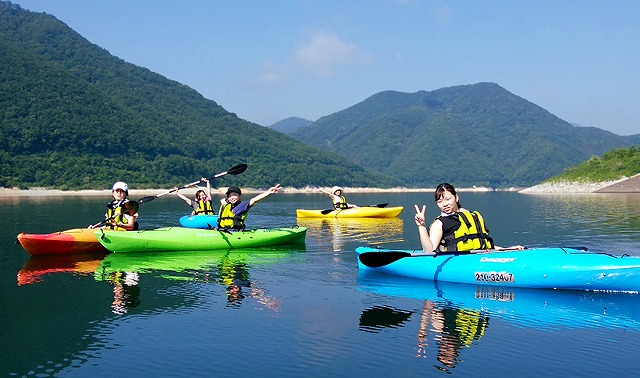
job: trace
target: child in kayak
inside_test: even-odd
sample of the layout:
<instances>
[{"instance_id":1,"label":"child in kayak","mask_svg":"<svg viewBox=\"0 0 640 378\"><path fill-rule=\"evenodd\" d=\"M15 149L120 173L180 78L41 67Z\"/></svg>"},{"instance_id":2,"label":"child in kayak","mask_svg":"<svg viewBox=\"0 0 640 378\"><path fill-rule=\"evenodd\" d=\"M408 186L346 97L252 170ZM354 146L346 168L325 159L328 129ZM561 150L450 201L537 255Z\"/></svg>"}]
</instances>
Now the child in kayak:
<instances>
[{"instance_id":1,"label":"child in kayak","mask_svg":"<svg viewBox=\"0 0 640 378\"><path fill-rule=\"evenodd\" d=\"M108 210L105 214L105 220L95 225L90 225L89 228L104 228L114 230L132 231L138 229L137 217L139 216L137 212L138 208L138 202L127 200L128 194L128 186L126 183L119 181L114 184L112 188L112 195L114 199L107 205Z\"/></svg>"},{"instance_id":2,"label":"child in kayak","mask_svg":"<svg viewBox=\"0 0 640 378\"><path fill-rule=\"evenodd\" d=\"M475 211L471 212L461 207L457 193L454 187L448 183L443 183L438 185L434 193L436 203L441 213L431 224L427 232L425 217L426 205L423 205L421 209L416 205L414 205L416 213L414 219L418 229L422 247L425 254L435 255L436 253L445 251L466 252L473 250L502 248L496 246L489 235L483 219L479 212ZM513 249L525 249L519 245L508 248Z\"/></svg>"},{"instance_id":3,"label":"child in kayak","mask_svg":"<svg viewBox=\"0 0 640 378\"><path fill-rule=\"evenodd\" d=\"M191 215L213 215L214 213L212 205L212 201L211 188L210 180L206 178L201 178L202 183L206 181L207 191L201 189L196 192L194 200L192 200L180 193L179 192L179 188L174 188L177 196L184 200L193 209Z\"/></svg>"},{"instance_id":4,"label":"child in kayak","mask_svg":"<svg viewBox=\"0 0 640 378\"><path fill-rule=\"evenodd\" d=\"M241 231L245 229L245 220L251 207L259 201L281 190L280 184L277 184L264 192L246 202L240 199L242 193L239 187L235 186L231 186L227 189L226 198L221 199L221 204L219 212L218 225L218 230L233 231Z\"/></svg>"},{"instance_id":5,"label":"child in kayak","mask_svg":"<svg viewBox=\"0 0 640 378\"><path fill-rule=\"evenodd\" d=\"M335 185L330 193L322 189L318 191L330 197L332 201L335 210L341 210L350 208L354 208L359 207L353 204L349 204L343 194L343 189Z\"/></svg>"}]
</instances>

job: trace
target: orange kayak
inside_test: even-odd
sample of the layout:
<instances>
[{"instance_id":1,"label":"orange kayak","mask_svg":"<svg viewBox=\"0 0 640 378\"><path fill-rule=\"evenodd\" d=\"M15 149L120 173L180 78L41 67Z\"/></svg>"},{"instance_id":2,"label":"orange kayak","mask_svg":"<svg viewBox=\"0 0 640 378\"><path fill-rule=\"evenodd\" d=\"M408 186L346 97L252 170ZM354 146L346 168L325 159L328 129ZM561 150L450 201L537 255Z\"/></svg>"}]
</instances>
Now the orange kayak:
<instances>
[{"instance_id":1,"label":"orange kayak","mask_svg":"<svg viewBox=\"0 0 640 378\"><path fill-rule=\"evenodd\" d=\"M61 254L106 251L107 251L98 241L95 234L96 229L78 228L47 234L32 234L20 233L17 237L18 241L25 250L31 255Z\"/></svg>"}]
</instances>

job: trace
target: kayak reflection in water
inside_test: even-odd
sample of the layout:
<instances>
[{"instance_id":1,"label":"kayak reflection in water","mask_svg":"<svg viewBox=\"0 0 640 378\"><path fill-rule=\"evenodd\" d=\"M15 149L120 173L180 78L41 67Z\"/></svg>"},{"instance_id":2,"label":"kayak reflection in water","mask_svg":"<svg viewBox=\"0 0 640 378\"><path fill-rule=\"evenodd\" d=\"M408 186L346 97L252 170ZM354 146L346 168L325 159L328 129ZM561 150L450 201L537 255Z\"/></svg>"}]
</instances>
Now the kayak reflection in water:
<instances>
[{"instance_id":1,"label":"kayak reflection in water","mask_svg":"<svg viewBox=\"0 0 640 378\"><path fill-rule=\"evenodd\" d=\"M460 351L464 347L469 348L483 336L489 322L489 318L478 311L467 309L459 309L448 306L439 307L432 301L426 300L423 306L418 334L418 344L416 357L426 358L429 344L428 335L430 330L433 331L433 341L437 346L437 360L444 365L441 369L446 371L455 367L458 362Z\"/></svg>"}]
</instances>

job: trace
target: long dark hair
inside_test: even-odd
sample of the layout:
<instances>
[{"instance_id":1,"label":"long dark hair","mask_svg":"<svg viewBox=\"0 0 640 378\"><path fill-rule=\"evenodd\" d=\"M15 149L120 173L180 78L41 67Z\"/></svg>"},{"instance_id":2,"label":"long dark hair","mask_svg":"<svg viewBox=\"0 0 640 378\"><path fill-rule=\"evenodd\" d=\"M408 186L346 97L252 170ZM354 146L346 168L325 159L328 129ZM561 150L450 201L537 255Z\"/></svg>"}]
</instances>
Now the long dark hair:
<instances>
[{"instance_id":1,"label":"long dark hair","mask_svg":"<svg viewBox=\"0 0 640 378\"><path fill-rule=\"evenodd\" d=\"M434 197L436 202L440 199L444 197L445 193L446 190L455 196L457 195L457 193L454 187L450 184L445 182L438 185L434 193ZM457 205L459 209L461 206L458 200Z\"/></svg>"}]
</instances>

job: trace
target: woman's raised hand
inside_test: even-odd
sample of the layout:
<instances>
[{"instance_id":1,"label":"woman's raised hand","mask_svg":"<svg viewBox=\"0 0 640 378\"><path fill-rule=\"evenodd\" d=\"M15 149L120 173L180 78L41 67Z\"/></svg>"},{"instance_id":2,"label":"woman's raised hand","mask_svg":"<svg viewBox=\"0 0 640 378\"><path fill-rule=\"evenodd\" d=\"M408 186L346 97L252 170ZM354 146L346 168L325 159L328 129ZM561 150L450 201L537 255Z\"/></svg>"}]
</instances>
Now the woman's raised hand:
<instances>
[{"instance_id":1,"label":"woman's raised hand","mask_svg":"<svg viewBox=\"0 0 640 378\"><path fill-rule=\"evenodd\" d=\"M421 226L426 227L425 217L426 211L426 205L423 205L421 209L417 206L419 205L414 205L414 206L416 213L414 217L414 221L419 228Z\"/></svg>"}]
</instances>

